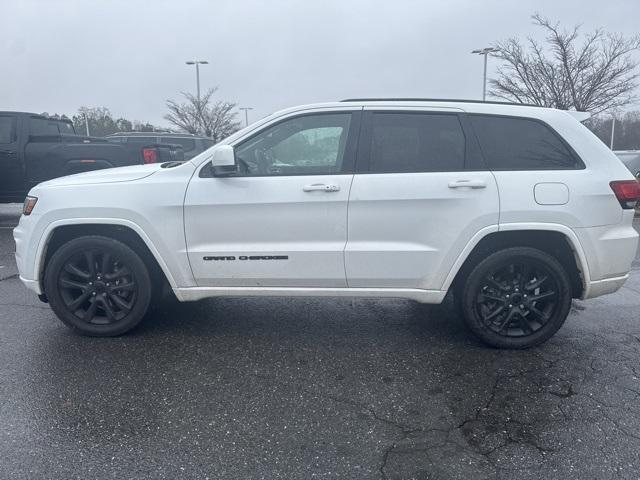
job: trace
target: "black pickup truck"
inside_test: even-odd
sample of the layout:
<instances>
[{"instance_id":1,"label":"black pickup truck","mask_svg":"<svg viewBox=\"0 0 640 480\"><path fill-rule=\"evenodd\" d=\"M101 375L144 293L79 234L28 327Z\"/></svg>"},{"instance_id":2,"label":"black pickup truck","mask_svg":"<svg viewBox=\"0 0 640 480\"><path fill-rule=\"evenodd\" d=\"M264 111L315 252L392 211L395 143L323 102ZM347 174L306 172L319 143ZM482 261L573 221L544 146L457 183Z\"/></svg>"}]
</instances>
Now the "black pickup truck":
<instances>
[{"instance_id":1,"label":"black pickup truck","mask_svg":"<svg viewBox=\"0 0 640 480\"><path fill-rule=\"evenodd\" d=\"M184 153L180 145L150 143L122 144L112 143L103 138L76 135L73 124L67 120L61 120L30 113L0 111L0 203L13 202L22 202L28 191L36 184L53 178L93 170L122 166L171 161L183 161Z\"/></svg>"}]
</instances>

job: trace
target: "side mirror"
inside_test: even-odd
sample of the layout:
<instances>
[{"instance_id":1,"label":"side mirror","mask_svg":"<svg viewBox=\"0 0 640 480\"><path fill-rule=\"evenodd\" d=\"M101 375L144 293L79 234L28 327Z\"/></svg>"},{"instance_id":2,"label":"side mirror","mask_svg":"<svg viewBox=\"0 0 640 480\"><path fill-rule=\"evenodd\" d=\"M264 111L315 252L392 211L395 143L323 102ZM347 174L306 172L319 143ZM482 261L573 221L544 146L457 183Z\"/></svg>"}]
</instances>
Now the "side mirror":
<instances>
[{"instance_id":1,"label":"side mirror","mask_svg":"<svg viewBox=\"0 0 640 480\"><path fill-rule=\"evenodd\" d=\"M229 145L222 145L217 147L214 151L210 161L211 163L214 175L219 176L233 175L237 170L236 166L234 148Z\"/></svg>"}]
</instances>

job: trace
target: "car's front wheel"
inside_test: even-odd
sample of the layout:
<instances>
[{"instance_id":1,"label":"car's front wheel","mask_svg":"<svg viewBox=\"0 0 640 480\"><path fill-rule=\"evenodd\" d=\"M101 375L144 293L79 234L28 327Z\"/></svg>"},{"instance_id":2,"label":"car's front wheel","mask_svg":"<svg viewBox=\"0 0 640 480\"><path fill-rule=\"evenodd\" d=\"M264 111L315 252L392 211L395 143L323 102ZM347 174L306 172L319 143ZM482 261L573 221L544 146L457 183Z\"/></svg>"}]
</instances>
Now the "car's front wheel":
<instances>
[{"instance_id":1,"label":"car's front wheel","mask_svg":"<svg viewBox=\"0 0 640 480\"><path fill-rule=\"evenodd\" d=\"M530 247L514 247L493 253L477 264L470 274L463 288L462 301L463 315L468 326L477 336L489 345L500 348L522 349L537 345L549 339L563 324L569 314L572 298L571 284L567 272L557 259L545 252Z\"/></svg>"},{"instance_id":2,"label":"car's front wheel","mask_svg":"<svg viewBox=\"0 0 640 480\"><path fill-rule=\"evenodd\" d=\"M113 336L122 334L132 329L141 321L148 309L151 297L151 282L149 272L144 262L136 252L120 241L102 236L86 236L71 240L63 245L54 252L46 267L44 279L44 289L52 309L65 324L81 334L92 336Z\"/></svg>"}]
</instances>

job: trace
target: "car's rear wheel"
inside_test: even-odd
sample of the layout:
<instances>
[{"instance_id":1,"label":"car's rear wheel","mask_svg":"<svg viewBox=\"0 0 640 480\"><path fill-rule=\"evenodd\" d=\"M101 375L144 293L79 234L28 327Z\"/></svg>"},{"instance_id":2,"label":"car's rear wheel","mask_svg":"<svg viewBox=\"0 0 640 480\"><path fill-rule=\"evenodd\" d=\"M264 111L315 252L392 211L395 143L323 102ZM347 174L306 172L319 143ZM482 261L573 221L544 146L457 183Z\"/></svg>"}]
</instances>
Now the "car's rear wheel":
<instances>
[{"instance_id":1,"label":"car's rear wheel","mask_svg":"<svg viewBox=\"0 0 640 480\"><path fill-rule=\"evenodd\" d=\"M571 286L568 274L556 258L542 251L527 247L516 247L506 249L490 255L475 266L463 287L462 304L463 315L468 326L484 342L494 347L517 349L528 348L544 342L554 335L563 324L569 314L572 298Z\"/></svg>"},{"instance_id":2,"label":"car's rear wheel","mask_svg":"<svg viewBox=\"0 0 640 480\"><path fill-rule=\"evenodd\" d=\"M120 241L102 236L85 236L67 242L54 252L45 270L44 285L46 295L53 310L64 323L79 333L91 336L113 336L122 334L134 328L143 318L149 306L151 295L151 282L149 272L144 262L135 251Z\"/></svg>"}]
</instances>

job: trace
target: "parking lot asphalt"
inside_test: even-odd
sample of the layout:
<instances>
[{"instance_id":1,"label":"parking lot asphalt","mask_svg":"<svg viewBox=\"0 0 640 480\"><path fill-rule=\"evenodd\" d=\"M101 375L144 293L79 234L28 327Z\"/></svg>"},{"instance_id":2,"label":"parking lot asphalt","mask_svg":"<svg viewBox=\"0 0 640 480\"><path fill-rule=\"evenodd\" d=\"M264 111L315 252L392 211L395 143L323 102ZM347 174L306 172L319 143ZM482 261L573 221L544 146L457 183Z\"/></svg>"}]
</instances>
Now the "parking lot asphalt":
<instances>
[{"instance_id":1,"label":"parking lot asphalt","mask_svg":"<svg viewBox=\"0 0 640 480\"><path fill-rule=\"evenodd\" d=\"M0 205L0 478L31 479L141 478L432 479L638 479L640 468L640 256L625 287L616 294L584 302L576 301L566 325L545 345L526 351L500 351L484 347L466 330L449 305L431 306L395 299L220 299L166 306L128 336L108 339L85 338L73 334L17 279L11 233L19 207Z\"/></svg>"}]
</instances>

